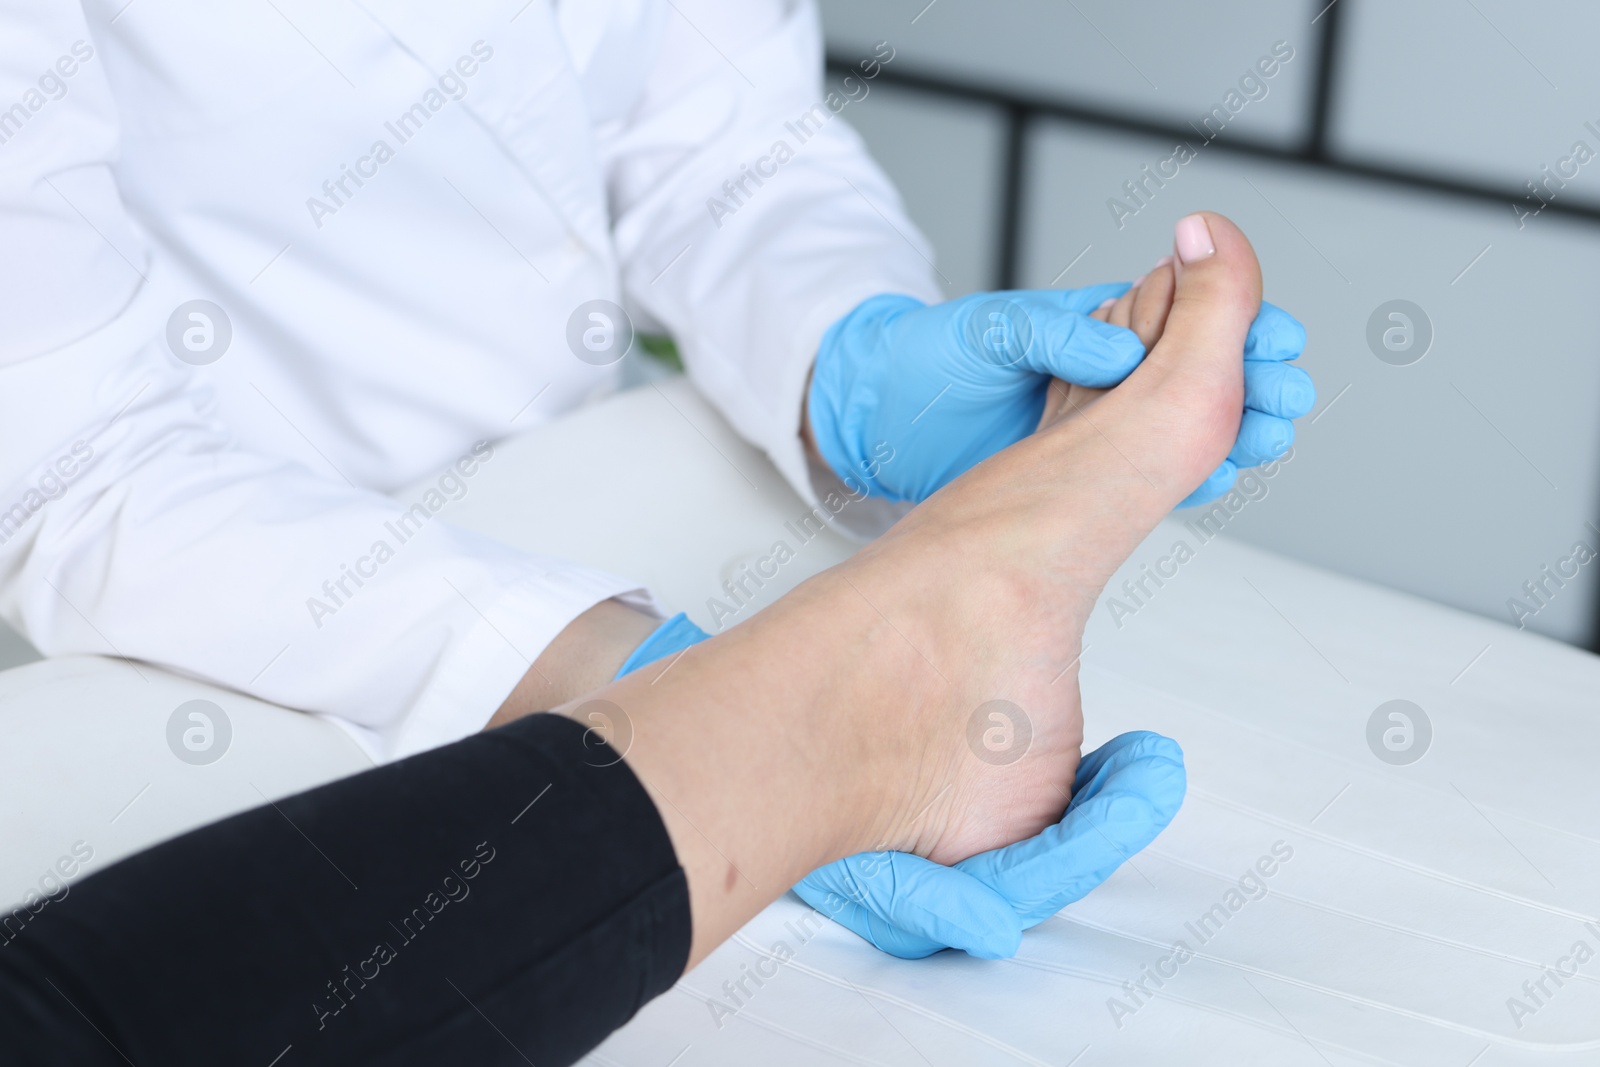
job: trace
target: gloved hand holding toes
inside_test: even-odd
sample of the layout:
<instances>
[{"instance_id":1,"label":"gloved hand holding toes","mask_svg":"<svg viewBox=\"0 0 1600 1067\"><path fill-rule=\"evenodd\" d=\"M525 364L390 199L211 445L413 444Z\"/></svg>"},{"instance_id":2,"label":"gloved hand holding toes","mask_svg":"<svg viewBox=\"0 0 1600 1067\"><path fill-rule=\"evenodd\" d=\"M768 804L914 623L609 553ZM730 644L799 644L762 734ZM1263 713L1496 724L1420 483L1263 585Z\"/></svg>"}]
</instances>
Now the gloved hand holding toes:
<instances>
[{"instance_id":1,"label":"gloved hand holding toes","mask_svg":"<svg viewBox=\"0 0 1600 1067\"><path fill-rule=\"evenodd\" d=\"M829 329L820 343L807 396L807 422L818 453L847 485L864 484L870 494L898 501L921 501L975 464L1036 430L1052 378L1089 389L1118 385L1144 359L1145 345L1133 330L1093 317L1096 310L1128 293L1130 286L1118 283L1073 290L1021 290L978 293L931 306L906 295L881 295L864 301ZM1212 499L1230 488L1237 470L1282 456L1294 439L1292 420L1309 413L1316 395L1309 375L1286 364L1304 351L1305 332L1298 320L1264 302L1245 345L1246 408L1235 447L1219 469L1183 503L1187 505Z\"/></svg>"}]
</instances>

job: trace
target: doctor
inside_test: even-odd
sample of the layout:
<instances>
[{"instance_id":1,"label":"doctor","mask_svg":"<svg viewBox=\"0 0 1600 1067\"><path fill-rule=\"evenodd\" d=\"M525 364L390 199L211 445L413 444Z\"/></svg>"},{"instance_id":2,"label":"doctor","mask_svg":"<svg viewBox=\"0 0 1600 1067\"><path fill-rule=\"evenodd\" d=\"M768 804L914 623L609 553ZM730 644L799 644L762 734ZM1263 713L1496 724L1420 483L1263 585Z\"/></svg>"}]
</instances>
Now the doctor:
<instances>
[{"instance_id":1,"label":"doctor","mask_svg":"<svg viewBox=\"0 0 1600 1067\"><path fill-rule=\"evenodd\" d=\"M588 692L611 678L660 624L648 594L626 579L512 549L455 528L439 513L494 456L493 444L614 388L635 324L673 334L696 385L809 501L840 486L866 486L882 511L845 517L866 534L1039 424L1051 378L1091 388L1118 383L1145 355L1137 335L1089 315L1127 287L974 296L942 304L926 246L822 85L817 13L805 0L590 0L209 4L193 0L10 1L0 13L0 418L0 607L43 653L104 652L157 663L340 722L379 761L415 754ZM1234 450L1197 496L1223 492L1237 468L1280 455L1313 397L1309 379L1288 364L1305 342L1295 320L1267 305L1250 334L1245 413ZM923 886L840 875L853 929L912 956L952 943L946 924L916 917L951 905L946 869L932 866ZM402 510L383 494L428 477L439 487ZM895 55L887 41L859 64L858 89ZM1160 830L1159 821L1129 833L1130 850ZM1061 848L1062 879L1085 879ZM976 936L971 951L1003 951Z\"/></svg>"}]
</instances>

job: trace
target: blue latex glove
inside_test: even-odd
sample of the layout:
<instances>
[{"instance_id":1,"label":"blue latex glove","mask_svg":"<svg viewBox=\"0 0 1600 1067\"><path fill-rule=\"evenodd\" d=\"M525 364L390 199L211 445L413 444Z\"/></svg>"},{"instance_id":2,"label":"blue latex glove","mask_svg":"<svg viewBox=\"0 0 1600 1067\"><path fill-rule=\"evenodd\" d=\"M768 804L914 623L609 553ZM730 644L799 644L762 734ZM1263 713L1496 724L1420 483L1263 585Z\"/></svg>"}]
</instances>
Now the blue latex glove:
<instances>
[{"instance_id":1,"label":"blue latex glove","mask_svg":"<svg viewBox=\"0 0 1600 1067\"><path fill-rule=\"evenodd\" d=\"M1173 740L1146 731L1120 735L1082 759L1076 774L1072 799L1061 821L1030 839L968 858L952 868L900 851L863 853L817 869L793 888L804 901L882 950L903 958L920 958L949 947L987 959L1014 956L1024 930L1038 924L1099 885L1127 858L1144 847L1168 825L1180 807L1187 786L1181 750ZM661 626L624 661L617 678L706 639L707 635L680 613Z\"/></svg>"},{"instance_id":2,"label":"blue latex glove","mask_svg":"<svg viewBox=\"0 0 1600 1067\"><path fill-rule=\"evenodd\" d=\"M1036 837L976 855L947 868L912 854L888 852L857 854L814 871L794 888L803 900L884 951L902 958L921 958L950 947L984 958L1007 958L1017 953L1022 933L1087 894L1157 836L1175 817L1187 788L1181 748L1169 737L1142 731L1119 735L1082 759L1075 778L1072 798L1062 819Z\"/></svg>"},{"instance_id":3,"label":"blue latex glove","mask_svg":"<svg viewBox=\"0 0 1600 1067\"><path fill-rule=\"evenodd\" d=\"M644 640L627 658L617 672L616 678L620 678L650 663L676 653L708 639L709 635L688 619L687 614L679 613L663 623Z\"/></svg>"},{"instance_id":4,"label":"blue latex glove","mask_svg":"<svg viewBox=\"0 0 1600 1067\"><path fill-rule=\"evenodd\" d=\"M1145 349L1134 332L1089 317L1104 300L1122 295L1130 286L1119 283L1069 290L1025 290L981 293L930 306L903 294L870 297L830 327L820 343L807 400L809 423L820 454L846 484L864 483L872 495L919 502L980 461L1034 432L1042 415L1051 378L1098 389L1118 384L1143 360ZM1304 351L1305 330L1291 315L1264 302L1245 347L1246 409L1235 448L1219 468L1184 504L1204 502L1228 490L1239 466L1251 466L1280 456L1293 442L1292 420L1310 411L1316 395L1308 374L1286 364Z\"/></svg>"}]
</instances>

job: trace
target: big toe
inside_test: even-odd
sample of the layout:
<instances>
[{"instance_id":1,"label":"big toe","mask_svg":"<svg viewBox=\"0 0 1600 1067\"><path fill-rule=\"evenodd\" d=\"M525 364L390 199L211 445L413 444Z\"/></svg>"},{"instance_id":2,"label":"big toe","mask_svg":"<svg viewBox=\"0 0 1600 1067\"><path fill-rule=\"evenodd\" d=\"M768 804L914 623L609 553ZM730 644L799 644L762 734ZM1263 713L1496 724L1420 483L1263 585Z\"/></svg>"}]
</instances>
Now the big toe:
<instances>
[{"instance_id":1,"label":"big toe","mask_svg":"<svg viewBox=\"0 0 1600 1067\"><path fill-rule=\"evenodd\" d=\"M1157 420L1165 432L1143 436L1147 450L1142 468L1173 495L1174 504L1196 488L1226 458L1238 433L1243 407L1243 351L1249 328L1260 307L1262 286L1258 261L1247 238L1228 218L1204 211L1181 219L1175 228L1176 276L1173 304L1162 337L1127 383L1123 416L1142 421Z\"/></svg>"},{"instance_id":2,"label":"big toe","mask_svg":"<svg viewBox=\"0 0 1600 1067\"><path fill-rule=\"evenodd\" d=\"M1243 348L1251 324L1260 309L1262 285L1258 260L1247 238L1229 219L1216 213L1202 212L1183 217L1175 226L1176 274L1173 304L1162 339L1145 362L1169 369L1222 374L1230 382L1238 382L1241 389Z\"/></svg>"}]
</instances>

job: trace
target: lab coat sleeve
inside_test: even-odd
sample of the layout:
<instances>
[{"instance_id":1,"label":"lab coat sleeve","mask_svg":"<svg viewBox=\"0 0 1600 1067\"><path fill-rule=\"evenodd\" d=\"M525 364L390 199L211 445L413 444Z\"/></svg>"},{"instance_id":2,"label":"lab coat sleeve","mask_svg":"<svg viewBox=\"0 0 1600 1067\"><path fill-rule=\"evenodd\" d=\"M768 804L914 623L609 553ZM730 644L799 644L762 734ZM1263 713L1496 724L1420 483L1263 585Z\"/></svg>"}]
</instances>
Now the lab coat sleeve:
<instances>
[{"instance_id":1,"label":"lab coat sleeve","mask_svg":"<svg viewBox=\"0 0 1600 1067\"><path fill-rule=\"evenodd\" d=\"M896 191L847 123L851 109L870 108L871 78L854 77L850 94L824 92L821 30L812 0L673 0L660 55L634 112L601 137L626 296L676 338L691 377L745 438L764 449L795 490L813 504L831 477L809 469L798 434L804 393L819 340L830 325L865 298L884 292L906 293L932 303L942 299L928 244L906 216ZM846 527L881 526L855 504L838 517ZM860 57L871 71L894 54L892 41Z\"/></svg>"},{"instance_id":2,"label":"lab coat sleeve","mask_svg":"<svg viewBox=\"0 0 1600 1067\"><path fill-rule=\"evenodd\" d=\"M376 759L397 758L479 730L553 636L593 603L631 590L635 583L514 551L424 516L387 497L239 447L213 413L202 368L178 361L165 342L169 316L196 293L120 202L112 168L117 146L116 113L92 34L76 4L0 3L0 108L19 101L0 120L0 423L0 611L47 655L102 652L163 665L282 704L335 717ZM483 445L464 462L492 462L492 445Z\"/></svg>"}]
</instances>

